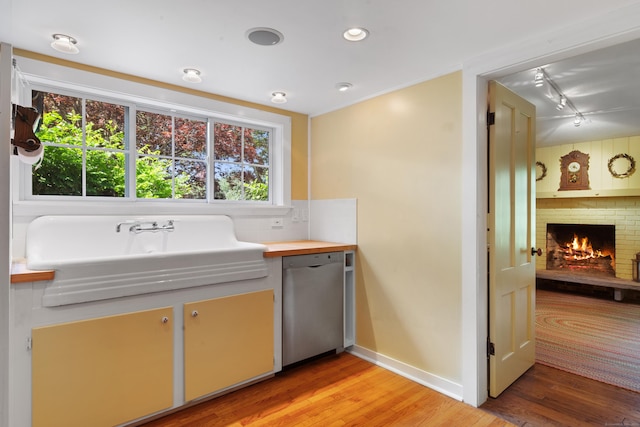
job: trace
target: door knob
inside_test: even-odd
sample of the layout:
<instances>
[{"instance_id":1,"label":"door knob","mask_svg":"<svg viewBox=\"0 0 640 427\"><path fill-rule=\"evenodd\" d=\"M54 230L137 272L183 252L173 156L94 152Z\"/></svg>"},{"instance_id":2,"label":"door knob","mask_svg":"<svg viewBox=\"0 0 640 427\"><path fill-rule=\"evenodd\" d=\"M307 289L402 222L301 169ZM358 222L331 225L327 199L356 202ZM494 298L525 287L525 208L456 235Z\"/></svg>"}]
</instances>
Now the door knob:
<instances>
[{"instance_id":1,"label":"door knob","mask_svg":"<svg viewBox=\"0 0 640 427\"><path fill-rule=\"evenodd\" d=\"M537 256L542 256L542 252L543 252L541 248L539 248L536 250L533 246L531 249L531 254L532 256L539 255Z\"/></svg>"}]
</instances>

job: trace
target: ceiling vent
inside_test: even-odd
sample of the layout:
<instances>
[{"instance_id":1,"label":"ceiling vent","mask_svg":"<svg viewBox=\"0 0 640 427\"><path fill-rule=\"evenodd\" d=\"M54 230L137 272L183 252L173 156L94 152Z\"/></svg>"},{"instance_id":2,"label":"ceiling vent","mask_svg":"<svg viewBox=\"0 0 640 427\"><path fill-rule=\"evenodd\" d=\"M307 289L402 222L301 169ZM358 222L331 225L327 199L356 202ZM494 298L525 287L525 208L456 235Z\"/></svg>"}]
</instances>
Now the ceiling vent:
<instances>
[{"instance_id":1,"label":"ceiling vent","mask_svg":"<svg viewBox=\"0 0 640 427\"><path fill-rule=\"evenodd\" d=\"M271 46L279 44L283 41L284 37L281 33L273 29L261 27L262 28L253 28L247 31L247 36L249 40L255 44L263 46Z\"/></svg>"}]
</instances>

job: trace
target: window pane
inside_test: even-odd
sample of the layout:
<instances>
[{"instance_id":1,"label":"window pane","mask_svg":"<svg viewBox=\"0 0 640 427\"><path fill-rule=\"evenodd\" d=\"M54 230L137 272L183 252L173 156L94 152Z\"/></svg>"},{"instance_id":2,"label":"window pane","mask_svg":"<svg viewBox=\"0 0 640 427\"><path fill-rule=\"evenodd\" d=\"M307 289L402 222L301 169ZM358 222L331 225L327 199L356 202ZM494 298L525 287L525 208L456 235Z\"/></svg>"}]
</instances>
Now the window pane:
<instances>
[{"instance_id":1,"label":"window pane","mask_svg":"<svg viewBox=\"0 0 640 427\"><path fill-rule=\"evenodd\" d=\"M32 194L37 195L51 195L82 196L82 150L60 147L44 146L44 156L40 168L32 172Z\"/></svg>"},{"instance_id":2,"label":"window pane","mask_svg":"<svg viewBox=\"0 0 640 427\"><path fill-rule=\"evenodd\" d=\"M136 194L138 198L172 198L172 164L171 160L148 156L142 156L137 159L136 166Z\"/></svg>"},{"instance_id":3,"label":"window pane","mask_svg":"<svg viewBox=\"0 0 640 427\"><path fill-rule=\"evenodd\" d=\"M82 146L82 100L79 98L51 93L37 91L33 91L32 105L41 113L41 120L36 135L43 142L76 146Z\"/></svg>"},{"instance_id":4,"label":"window pane","mask_svg":"<svg viewBox=\"0 0 640 427\"><path fill-rule=\"evenodd\" d=\"M243 200L242 169L240 165L225 163L220 163L216 162L214 178L215 182L214 187L214 199L225 200Z\"/></svg>"},{"instance_id":5,"label":"window pane","mask_svg":"<svg viewBox=\"0 0 640 427\"><path fill-rule=\"evenodd\" d=\"M175 155L178 157L184 157L203 160L206 160L206 152L207 122L199 120L193 120L182 118L175 118Z\"/></svg>"},{"instance_id":6,"label":"window pane","mask_svg":"<svg viewBox=\"0 0 640 427\"><path fill-rule=\"evenodd\" d=\"M206 163L198 161L182 160L176 160L175 165L175 198L198 199L206 199Z\"/></svg>"},{"instance_id":7,"label":"window pane","mask_svg":"<svg viewBox=\"0 0 640 427\"><path fill-rule=\"evenodd\" d=\"M268 164L269 156L269 138L270 132L263 130L246 129L245 135L244 154L244 162L253 164L266 165Z\"/></svg>"},{"instance_id":8,"label":"window pane","mask_svg":"<svg viewBox=\"0 0 640 427\"><path fill-rule=\"evenodd\" d=\"M125 148L124 142L125 116L126 109L124 106L98 101L86 100L86 140L88 146L121 149Z\"/></svg>"},{"instance_id":9,"label":"window pane","mask_svg":"<svg viewBox=\"0 0 640 427\"><path fill-rule=\"evenodd\" d=\"M232 125L223 123L216 123L214 126L214 156L216 160L235 162L241 161L242 135L242 127Z\"/></svg>"},{"instance_id":10,"label":"window pane","mask_svg":"<svg viewBox=\"0 0 640 427\"><path fill-rule=\"evenodd\" d=\"M250 200L269 201L268 168L258 167L246 167L244 175L245 183L244 187L246 200Z\"/></svg>"},{"instance_id":11,"label":"window pane","mask_svg":"<svg viewBox=\"0 0 640 427\"><path fill-rule=\"evenodd\" d=\"M87 155L87 165L86 192L87 196L100 196L125 197L125 157L124 153L118 153L99 150L88 150Z\"/></svg>"},{"instance_id":12,"label":"window pane","mask_svg":"<svg viewBox=\"0 0 640 427\"><path fill-rule=\"evenodd\" d=\"M138 152L146 152L145 147L150 153L168 156L172 156L172 117L167 115L160 114L141 111L138 111L136 115L136 145Z\"/></svg>"}]
</instances>

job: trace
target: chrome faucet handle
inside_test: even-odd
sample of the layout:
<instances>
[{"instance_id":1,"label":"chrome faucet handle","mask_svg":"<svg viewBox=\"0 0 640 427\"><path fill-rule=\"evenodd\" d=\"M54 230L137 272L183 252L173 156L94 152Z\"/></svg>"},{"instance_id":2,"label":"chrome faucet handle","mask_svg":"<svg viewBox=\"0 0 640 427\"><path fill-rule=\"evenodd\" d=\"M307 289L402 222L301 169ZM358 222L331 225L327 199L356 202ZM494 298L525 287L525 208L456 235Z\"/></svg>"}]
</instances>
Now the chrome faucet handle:
<instances>
[{"instance_id":1,"label":"chrome faucet handle","mask_svg":"<svg viewBox=\"0 0 640 427\"><path fill-rule=\"evenodd\" d=\"M137 224L137 221L133 220L128 220L121 222L117 223L116 228L116 232L120 232L123 225L133 224Z\"/></svg>"},{"instance_id":2,"label":"chrome faucet handle","mask_svg":"<svg viewBox=\"0 0 640 427\"><path fill-rule=\"evenodd\" d=\"M155 232L161 230L161 229L156 221L152 221L154 222L135 222L129 229L130 232L135 233L137 234L142 232L147 231ZM146 224L146 225L150 225L150 227L144 227L142 226Z\"/></svg>"},{"instance_id":3,"label":"chrome faucet handle","mask_svg":"<svg viewBox=\"0 0 640 427\"><path fill-rule=\"evenodd\" d=\"M167 222L160 227L161 230L170 232L175 230L174 221L173 219L169 219L171 220L167 220Z\"/></svg>"}]
</instances>

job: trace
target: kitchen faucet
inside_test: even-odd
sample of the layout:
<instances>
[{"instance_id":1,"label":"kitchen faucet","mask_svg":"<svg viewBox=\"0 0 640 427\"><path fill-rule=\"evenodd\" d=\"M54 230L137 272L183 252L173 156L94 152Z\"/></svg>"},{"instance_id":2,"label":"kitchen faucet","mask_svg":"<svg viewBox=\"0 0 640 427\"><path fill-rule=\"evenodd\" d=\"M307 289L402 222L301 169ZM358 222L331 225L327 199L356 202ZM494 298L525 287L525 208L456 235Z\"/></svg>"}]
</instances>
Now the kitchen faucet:
<instances>
[{"instance_id":1,"label":"kitchen faucet","mask_svg":"<svg viewBox=\"0 0 640 427\"><path fill-rule=\"evenodd\" d=\"M121 222L116 225L116 232L120 232L122 226L130 224L129 231L137 234L142 232L151 231L151 232L164 231L170 232L175 230L174 220L168 220L165 224L159 225L157 221L133 221L129 220L127 221Z\"/></svg>"}]
</instances>

